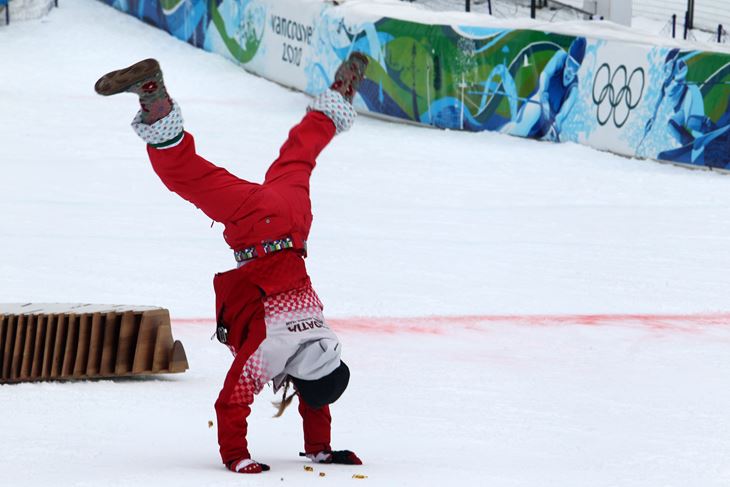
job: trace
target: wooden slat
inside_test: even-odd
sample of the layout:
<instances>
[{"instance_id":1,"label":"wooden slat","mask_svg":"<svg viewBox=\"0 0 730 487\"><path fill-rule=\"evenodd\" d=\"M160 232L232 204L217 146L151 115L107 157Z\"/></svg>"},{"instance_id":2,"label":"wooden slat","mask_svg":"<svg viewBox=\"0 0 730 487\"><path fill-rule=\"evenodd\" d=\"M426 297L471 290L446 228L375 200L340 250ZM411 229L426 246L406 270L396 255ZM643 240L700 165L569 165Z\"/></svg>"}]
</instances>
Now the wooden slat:
<instances>
[{"instance_id":1,"label":"wooden slat","mask_svg":"<svg viewBox=\"0 0 730 487\"><path fill-rule=\"evenodd\" d=\"M134 356L133 368L132 369L133 374L148 373L152 372L154 354L157 329L161 324L169 320L169 313L165 310L157 310L142 313L140 328Z\"/></svg>"},{"instance_id":2,"label":"wooden slat","mask_svg":"<svg viewBox=\"0 0 730 487\"><path fill-rule=\"evenodd\" d=\"M158 308L121 306L42 304L0 305L0 383L24 381L124 376L132 374L183 372L189 368L183 344L173 340L168 310Z\"/></svg>"},{"instance_id":3,"label":"wooden slat","mask_svg":"<svg viewBox=\"0 0 730 487\"><path fill-rule=\"evenodd\" d=\"M165 323L160 325L157 329L154 351L152 371L156 373L169 370L170 354L173 343L170 323Z\"/></svg>"},{"instance_id":4,"label":"wooden slat","mask_svg":"<svg viewBox=\"0 0 730 487\"><path fill-rule=\"evenodd\" d=\"M30 374L32 379L39 379L42 374L42 370L44 349L46 332L47 317L43 314L38 314L36 321L36 332L32 365Z\"/></svg>"},{"instance_id":5,"label":"wooden slat","mask_svg":"<svg viewBox=\"0 0 730 487\"><path fill-rule=\"evenodd\" d=\"M61 369L61 377L72 377L78 344L78 316L75 314L69 314L67 317L67 329L65 347Z\"/></svg>"},{"instance_id":6,"label":"wooden slat","mask_svg":"<svg viewBox=\"0 0 730 487\"><path fill-rule=\"evenodd\" d=\"M36 323L36 315L31 314L26 317L26 325L25 340L19 376L20 380L26 380L30 379L31 369L35 347Z\"/></svg>"},{"instance_id":7,"label":"wooden slat","mask_svg":"<svg viewBox=\"0 0 730 487\"><path fill-rule=\"evenodd\" d=\"M134 354L139 332L139 322L136 321L134 312L128 311L123 314L120 326L119 337L116 354L116 360L114 373L117 375L123 375L131 372L134 358Z\"/></svg>"},{"instance_id":8,"label":"wooden slat","mask_svg":"<svg viewBox=\"0 0 730 487\"><path fill-rule=\"evenodd\" d=\"M67 316L63 314L59 314L57 317L55 340L53 351L50 378L59 378L61 374L61 368L65 351L65 347L67 326Z\"/></svg>"},{"instance_id":9,"label":"wooden slat","mask_svg":"<svg viewBox=\"0 0 730 487\"><path fill-rule=\"evenodd\" d=\"M98 313L94 313L92 317L90 336L89 354L86 375L92 377L98 375L101 358L103 339L103 333L105 325L105 315Z\"/></svg>"},{"instance_id":10,"label":"wooden slat","mask_svg":"<svg viewBox=\"0 0 730 487\"><path fill-rule=\"evenodd\" d=\"M85 313L80 316L79 321L78 347L75 361L73 369L73 376L78 377L85 376L89 353L89 344L91 328L91 315Z\"/></svg>"},{"instance_id":11,"label":"wooden slat","mask_svg":"<svg viewBox=\"0 0 730 487\"><path fill-rule=\"evenodd\" d=\"M116 352L119 336L119 332L121 321L121 315L113 312L107 314L106 319L106 323L104 329L104 336L100 368L100 375L105 376L111 376L114 372L114 367Z\"/></svg>"},{"instance_id":12,"label":"wooden slat","mask_svg":"<svg viewBox=\"0 0 730 487\"><path fill-rule=\"evenodd\" d=\"M170 354L171 358L170 360L169 371L172 373L180 373L186 371L189 367L187 359L182 343L179 341L175 341L172 349Z\"/></svg>"},{"instance_id":13,"label":"wooden slat","mask_svg":"<svg viewBox=\"0 0 730 487\"><path fill-rule=\"evenodd\" d=\"M19 315L17 318L16 324L15 343L14 343L12 360L10 374L10 380L16 380L19 378L23 352L25 341L25 325L26 319L25 315Z\"/></svg>"},{"instance_id":14,"label":"wooden slat","mask_svg":"<svg viewBox=\"0 0 730 487\"><path fill-rule=\"evenodd\" d=\"M6 336L5 329L8 318L6 315L2 314L0 316L0 382L3 378L2 374L2 370L3 366L2 365L4 361L3 356L4 358L4 347Z\"/></svg>"},{"instance_id":15,"label":"wooden slat","mask_svg":"<svg viewBox=\"0 0 730 487\"><path fill-rule=\"evenodd\" d=\"M52 365L53 353L55 345L56 330L58 318L57 315L51 314L47 316L46 325L46 333L44 342L43 362L41 376L43 378L50 378Z\"/></svg>"},{"instance_id":16,"label":"wooden slat","mask_svg":"<svg viewBox=\"0 0 730 487\"><path fill-rule=\"evenodd\" d=\"M12 354L14 346L15 334L16 326L15 328L16 316L14 315L7 316L6 324L5 337L3 349L3 353L2 370L0 376L4 379L10 379L10 371L12 360Z\"/></svg>"}]
</instances>

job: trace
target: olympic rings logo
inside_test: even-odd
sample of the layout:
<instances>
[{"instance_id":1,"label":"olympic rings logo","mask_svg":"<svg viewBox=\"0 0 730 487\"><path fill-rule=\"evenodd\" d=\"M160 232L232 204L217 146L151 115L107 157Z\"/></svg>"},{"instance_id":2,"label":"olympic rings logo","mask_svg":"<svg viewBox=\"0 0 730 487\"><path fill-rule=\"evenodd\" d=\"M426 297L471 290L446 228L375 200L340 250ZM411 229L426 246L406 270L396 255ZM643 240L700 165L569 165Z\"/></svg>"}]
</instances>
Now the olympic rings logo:
<instances>
[{"instance_id":1,"label":"olympic rings logo","mask_svg":"<svg viewBox=\"0 0 730 487\"><path fill-rule=\"evenodd\" d=\"M597 108L596 113L596 119L601 126L605 125L612 119L615 126L620 129L627 121L632 110L636 108L641 100L645 86L645 74L643 68L635 68L629 76L626 66L620 65L611 75L611 68L607 63L603 63L599 68L594 77L592 99Z\"/></svg>"}]
</instances>

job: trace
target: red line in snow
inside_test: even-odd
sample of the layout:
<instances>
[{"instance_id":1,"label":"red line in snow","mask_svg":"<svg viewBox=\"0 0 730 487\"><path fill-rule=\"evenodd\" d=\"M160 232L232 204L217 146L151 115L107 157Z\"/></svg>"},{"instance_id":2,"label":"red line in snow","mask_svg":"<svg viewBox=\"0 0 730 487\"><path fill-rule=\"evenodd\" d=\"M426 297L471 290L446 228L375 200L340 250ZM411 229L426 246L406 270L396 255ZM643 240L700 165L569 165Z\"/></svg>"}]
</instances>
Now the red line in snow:
<instances>
[{"instance_id":1,"label":"red line in snow","mask_svg":"<svg viewBox=\"0 0 730 487\"><path fill-rule=\"evenodd\" d=\"M454 329L483 330L487 324L508 324L526 326L557 326L570 325L593 326L637 326L660 330L695 331L706 326L730 326L730 313L709 313L707 314L603 314L521 315L472 315L450 316L396 317L363 317L327 318L328 322L335 330L372 333L416 333L437 335ZM201 324L213 326L215 320L208 318L184 318L172 320L174 324Z\"/></svg>"}]
</instances>

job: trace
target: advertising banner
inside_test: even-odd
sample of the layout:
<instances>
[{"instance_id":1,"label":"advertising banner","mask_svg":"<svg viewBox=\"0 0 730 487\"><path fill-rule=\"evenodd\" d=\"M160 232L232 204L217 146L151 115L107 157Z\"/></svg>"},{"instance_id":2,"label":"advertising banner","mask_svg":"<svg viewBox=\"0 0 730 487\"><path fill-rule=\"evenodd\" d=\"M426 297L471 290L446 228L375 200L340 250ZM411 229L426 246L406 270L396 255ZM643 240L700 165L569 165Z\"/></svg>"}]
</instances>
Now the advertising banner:
<instances>
[{"instance_id":1,"label":"advertising banner","mask_svg":"<svg viewBox=\"0 0 730 487\"><path fill-rule=\"evenodd\" d=\"M225 56L252 72L282 84L315 95L330 85L337 66L354 50L366 54L371 61L355 103L357 110L436 127L473 131L487 130L549 141L572 141L620 154L713 168L730 169L730 54L607 39L490 25L442 25L382 16L359 7L337 6L318 0L103 0L192 44Z\"/></svg>"}]
</instances>

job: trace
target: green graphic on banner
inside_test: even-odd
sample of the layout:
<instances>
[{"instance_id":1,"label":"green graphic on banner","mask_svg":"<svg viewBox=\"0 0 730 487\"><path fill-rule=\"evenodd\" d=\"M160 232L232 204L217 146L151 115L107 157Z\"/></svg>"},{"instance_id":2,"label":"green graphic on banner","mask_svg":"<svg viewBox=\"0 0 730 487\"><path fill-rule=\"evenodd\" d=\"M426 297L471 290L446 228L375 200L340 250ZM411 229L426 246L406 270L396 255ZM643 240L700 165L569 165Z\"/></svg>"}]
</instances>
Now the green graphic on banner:
<instances>
[{"instance_id":1,"label":"green graphic on banner","mask_svg":"<svg viewBox=\"0 0 730 487\"><path fill-rule=\"evenodd\" d=\"M242 29L243 35L238 39L233 38L228 34L224 20L219 10L215 0L210 0L209 7L209 11L212 24L215 28L223 41L231 56L240 63L244 64L250 62L255 56L261 44L263 33L263 27L258 27L250 10L246 12L242 20Z\"/></svg>"}]
</instances>

